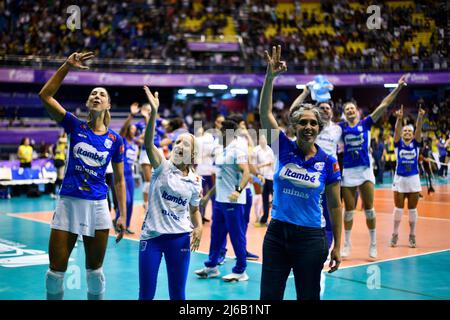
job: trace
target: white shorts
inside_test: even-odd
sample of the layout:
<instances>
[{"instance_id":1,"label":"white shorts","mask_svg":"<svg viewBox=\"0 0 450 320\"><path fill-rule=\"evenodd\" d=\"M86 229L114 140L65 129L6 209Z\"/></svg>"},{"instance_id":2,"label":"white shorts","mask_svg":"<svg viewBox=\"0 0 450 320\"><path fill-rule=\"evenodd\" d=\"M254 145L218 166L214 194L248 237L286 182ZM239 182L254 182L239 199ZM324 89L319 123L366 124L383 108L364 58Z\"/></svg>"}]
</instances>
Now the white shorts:
<instances>
[{"instance_id":1,"label":"white shorts","mask_svg":"<svg viewBox=\"0 0 450 320\"><path fill-rule=\"evenodd\" d=\"M373 167L356 167L352 168L344 168L342 174L342 180L341 187L356 187L362 185L364 182L369 181L375 184L375 178L373 170Z\"/></svg>"},{"instance_id":2,"label":"white shorts","mask_svg":"<svg viewBox=\"0 0 450 320\"><path fill-rule=\"evenodd\" d=\"M392 190L401 193L413 193L420 192L422 191L420 179L419 175L415 175L407 177L399 176L395 173L394 180L392 187Z\"/></svg>"},{"instance_id":3,"label":"white shorts","mask_svg":"<svg viewBox=\"0 0 450 320\"><path fill-rule=\"evenodd\" d=\"M142 164L146 164L150 165L150 161L147 154L146 150L141 150L140 156L139 159L139 164L142 165Z\"/></svg>"},{"instance_id":4,"label":"white shorts","mask_svg":"<svg viewBox=\"0 0 450 320\"><path fill-rule=\"evenodd\" d=\"M65 196L61 196L57 203L56 209L51 224L51 228L70 232L75 234L95 237L95 230L104 230L112 228L112 223L107 201L106 199L102 200L88 200Z\"/></svg>"},{"instance_id":5,"label":"white shorts","mask_svg":"<svg viewBox=\"0 0 450 320\"><path fill-rule=\"evenodd\" d=\"M139 163L140 165L145 164L151 165L150 161L147 154L146 150L141 150L140 156L139 159ZM165 156L163 150L160 148L158 148L158 152L159 151L161 156L165 159Z\"/></svg>"}]
</instances>

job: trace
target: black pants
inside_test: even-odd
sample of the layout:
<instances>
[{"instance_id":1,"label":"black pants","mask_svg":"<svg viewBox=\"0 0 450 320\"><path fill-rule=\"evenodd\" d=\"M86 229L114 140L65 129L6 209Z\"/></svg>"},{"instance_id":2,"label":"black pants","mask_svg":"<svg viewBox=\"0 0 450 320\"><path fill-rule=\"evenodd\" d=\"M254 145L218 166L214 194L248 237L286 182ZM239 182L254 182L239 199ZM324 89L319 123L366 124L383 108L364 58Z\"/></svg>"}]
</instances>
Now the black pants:
<instances>
[{"instance_id":1,"label":"black pants","mask_svg":"<svg viewBox=\"0 0 450 320\"><path fill-rule=\"evenodd\" d=\"M270 207L269 198L270 195L273 195L273 180L265 180L265 183L263 187L263 192L262 196L263 202L263 215L261 219L260 220L261 223L266 223L268 219L269 215L269 211Z\"/></svg>"},{"instance_id":2,"label":"black pants","mask_svg":"<svg viewBox=\"0 0 450 320\"><path fill-rule=\"evenodd\" d=\"M283 298L287 280L291 270L293 269L298 300L320 300L320 285L321 273L323 266L328 254L328 246L324 228L308 228L295 225L272 219L267 230L264 240L263 247L263 262L262 267L261 290L260 296L261 300L282 300Z\"/></svg>"},{"instance_id":3,"label":"black pants","mask_svg":"<svg viewBox=\"0 0 450 320\"><path fill-rule=\"evenodd\" d=\"M444 163L445 163L446 156L444 155L445 156L440 156L439 160L441 163L441 168L440 168L439 172L439 176L444 177L446 177L448 173L448 166L446 165L442 165Z\"/></svg>"}]
</instances>

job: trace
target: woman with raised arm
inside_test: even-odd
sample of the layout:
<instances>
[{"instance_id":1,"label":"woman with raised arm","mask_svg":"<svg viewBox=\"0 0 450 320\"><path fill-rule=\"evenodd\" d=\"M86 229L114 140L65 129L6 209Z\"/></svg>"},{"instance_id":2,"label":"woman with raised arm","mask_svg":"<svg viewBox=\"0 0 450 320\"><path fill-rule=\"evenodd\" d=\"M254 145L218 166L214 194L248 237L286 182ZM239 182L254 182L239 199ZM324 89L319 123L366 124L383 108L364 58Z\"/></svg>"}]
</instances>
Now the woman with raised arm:
<instances>
[{"instance_id":1,"label":"woman with raised arm","mask_svg":"<svg viewBox=\"0 0 450 320\"><path fill-rule=\"evenodd\" d=\"M202 233L202 221L198 206L200 202L202 190L200 177L194 172L195 146L195 137L188 133L179 135L174 143L170 159L166 160L154 144L155 126L159 106L158 91L153 95L146 85L144 89L151 107L150 117L145 133L145 146L149 160L153 169L149 194L148 210L143 225L140 244L139 262L140 300L153 300L156 290L157 278L162 255L164 255L167 268L170 300L185 300L185 291L190 259L190 252L198 249Z\"/></svg>"},{"instance_id":2,"label":"woman with raised arm","mask_svg":"<svg viewBox=\"0 0 450 320\"><path fill-rule=\"evenodd\" d=\"M55 212L51 225L51 231L49 243L49 253L50 265L46 275L47 299L63 299L64 290L64 274L67 268L69 258L78 236L82 234L86 255L87 281L87 297L92 300L103 299L105 291L105 278L102 267L108 240L109 230L112 226L106 198L107 188L105 181L105 173L108 163L112 160L114 174L115 186L122 214L117 221L117 226L120 231L115 242L120 241L125 230L125 182L123 172L123 155L124 149L122 139L119 134L108 128L110 121L110 96L104 88L97 87L92 90L86 103L89 112L88 121L81 121L71 113L66 111L54 97L65 77L71 69L89 69L82 63L94 57L93 53L73 53L48 81L40 91L39 95L52 119L58 122L70 136L66 170Z\"/></svg>"},{"instance_id":3,"label":"woman with raised arm","mask_svg":"<svg viewBox=\"0 0 450 320\"><path fill-rule=\"evenodd\" d=\"M419 172L419 166L418 162L420 145L422 140L422 129L423 117L425 112L420 106L416 124L416 132L411 124L403 127L403 105L400 110L396 114L397 117L394 136L395 150L397 157L397 164L392 188L394 193L395 208L394 209L394 228L390 244L392 248L397 246L398 238L398 232L403 212L404 205L406 198L408 201L409 223L410 227L409 244L410 248L416 248L416 243L415 230L418 213L417 212L417 206L419 199L419 195L421 191L421 186Z\"/></svg>"},{"instance_id":4,"label":"woman with raised arm","mask_svg":"<svg viewBox=\"0 0 450 320\"><path fill-rule=\"evenodd\" d=\"M134 165L137 159L139 148L138 144L136 142L136 126L131 123L135 115L139 113L139 104L135 102L130 107L130 112L126 120L119 133L123 139L124 145L124 173L126 184L126 228L125 232L128 234L132 234L136 233L130 230L131 219L133 211L134 185ZM116 222L120 215L120 208L116 212L116 216L113 223L116 227Z\"/></svg>"},{"instance_id":5,"label":"woman with raised arm","mask_svg":"<svg viewBox=\"0 0 450 320\"><path fill-rule=\"evenodd\" d=\"M346 120L338 124L342 129L342 138L344 145L342 182L342 192L345 206L344 219L345 236L344 247L342 253L342 257L346 257L350 255L351 249L351 233L356 205L356 197L357 187L359 189L366 218L366 223L369 230L370 241L369 246L369 257L375 259L377 255L376 230L376 214L373 206L375 178L373 168L369 157L370 135L370 131L373 123L377 122L388 107L395 99L403 87L406 86L405 75L398 80L398 85L389 95L385 97L377 108L368 116L363 119L359 119L359 111L354 102L348 102L344 104L344 115Z\"/></svg>"},{"instance_id":6,"label":"woman with raised arm","mask_svg":"<svg viewBox=\"0 0 450 320\"><path fill-rule=\"evenodd\" d=\"M283 299L287 279L292 269L294 273L297 299L320 299L320 285L321 273L328 254L328 247L325 232L325 221L321 204L321 197L326 196L328 207L332 220L334 239L334 246L331 252L330 265L330 272L337 270L340 264L341 220L340 185L340 172L337 160L323 151L314 141L324 127L324 123L318 110L311 104L296 104L289 110L289 120L295 131L296 141L291 141L280 129L272 113L272 95L274 78L287 69L285 61L281 61L281 47L272 47L272 56L265 52L265 57L268 64L264 85L262 90L259 109L262 128L268 130L270 143L277 159L277 168L273 179L274 191L271 220L264 239L261 287L261 300L279 300Z\"/></svg>"}]
</instances>

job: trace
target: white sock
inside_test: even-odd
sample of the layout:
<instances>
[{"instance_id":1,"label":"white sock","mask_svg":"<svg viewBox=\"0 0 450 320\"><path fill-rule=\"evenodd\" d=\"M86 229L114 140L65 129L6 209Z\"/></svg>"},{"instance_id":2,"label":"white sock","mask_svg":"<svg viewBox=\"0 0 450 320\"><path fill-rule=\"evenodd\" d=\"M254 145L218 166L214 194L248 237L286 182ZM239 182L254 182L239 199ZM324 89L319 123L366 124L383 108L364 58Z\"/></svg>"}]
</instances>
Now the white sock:
<instances>
[{"instance_id":1,"label":"white sock","mask_svg":"<svg viewBox=\"0 0 450 320\"><path fill-rule=\"evenodd\" d=\"M346 244L350 245L351 243L351 239L350 241L351 235L351 230L345 230L345 244Z\"/></svg>"},{"instance_id":2,"label":"white sock","mask_svg":"<svg viewBox=\"0 0 450 320\"><path fill-rule=\"evenodd\" d=\"M254 195L253 205L255 217L256 217L256 221L259 222L262 215L262 196L261 194L258 194Z\"/></svg>"},{"instance_id":3,"label":"white sock","mask_svg":"<svg viewBox=\"0 0 450 320\"><path fill-rule=\"evenodd\" d=\"M372 245L376 245L376 229L369 229L370 243Z\"/></svg>"},{"instance_id":4,"label":"white sock","mask_svg":"<svg viewBox=\"0 0 450 320\"><path fill-rule=\"evenodd\" d=\"M409 209L409 217L410 231L410 235L415 235L415 231L417 219L418 213L417 214L417 209Z\"/></svg>"},{"instance_id":5,"label":"white sock","mask_svg":"<svg viewBox=\"0 0 450 320\"><path fill-rule=\"evenodd\" d=\"M403 209L402 209L395 207L393 212L394 214L394 227L393 234L399 235L398 234L398 232L402 216L403 212Z\"/></svg>"}]
</instances>

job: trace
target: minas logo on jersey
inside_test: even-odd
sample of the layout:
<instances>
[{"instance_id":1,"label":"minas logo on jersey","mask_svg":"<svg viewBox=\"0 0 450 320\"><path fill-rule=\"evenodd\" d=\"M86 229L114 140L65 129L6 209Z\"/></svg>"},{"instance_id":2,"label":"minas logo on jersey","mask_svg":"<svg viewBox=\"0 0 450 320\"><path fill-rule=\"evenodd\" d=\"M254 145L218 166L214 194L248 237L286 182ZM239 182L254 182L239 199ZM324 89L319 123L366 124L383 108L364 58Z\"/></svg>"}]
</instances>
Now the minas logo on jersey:
<instances>
[{"instance_id":1,"label":"minas logo on jersey","mask_svg":"<svg viewBox=\"0 0 450 320\"><path fill-rule=\"evenodd\" d=\"M400 158L406 159L409 160L415 159L417 157L416 150L401 150L399 153Z\"/></svg>"},{"instance_id":2,"label":"minas logo on jersey","mask_svg":"<svg viewBox=\"0 0 450 320\"><path fill-rule=\"evenodd\" d=\"M183 199L182 197L177 197L169 194L165 191L163 191L162 198L169 201L173 202L177 204L179 204L183 206L186 206L187 202L187 199Z\"/></svg>"},{"instance_id":3,"label":"minas logo on jersey","mask_svg":"<svg viewBox=\"0 0 450 320\"><path fill-rule=\"evenodd\" d=\"M344 139L346 144L350 146L359 146L363 144L364 142L364 138L363 134L358 135L348 134Z\"/></svg>"},{"instance_id":4,"label":"minas logo on jersey","mask_svg":"<svg viewBox=\"0 0 450 320\"><path fill-rule=\"evenodd\" d=\"M290 163L283 167L280 173L280 178L288 180L295 185L303 187L312 188L316 188L320 186L320 183L319 179L321 174L320 172L308 172L306 169L302 168L295 164Z\"/></svg>"},{"instance_id":5,"label":"minas logo on jersey","mask_svg":"<svg viewBox=\"0 0 450 320\"><path fill-rule=\"evenodd\" d=\"M100 167L106 164L106 159L108 155L108 151L100 152L95 148L87 143L82 142L75 145L74 150L74 157L79 158L86 164L93 167Z\"/></svg>"}]
</instances>

